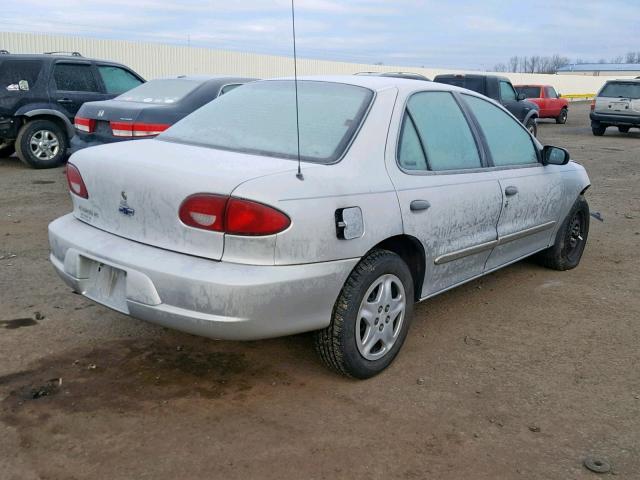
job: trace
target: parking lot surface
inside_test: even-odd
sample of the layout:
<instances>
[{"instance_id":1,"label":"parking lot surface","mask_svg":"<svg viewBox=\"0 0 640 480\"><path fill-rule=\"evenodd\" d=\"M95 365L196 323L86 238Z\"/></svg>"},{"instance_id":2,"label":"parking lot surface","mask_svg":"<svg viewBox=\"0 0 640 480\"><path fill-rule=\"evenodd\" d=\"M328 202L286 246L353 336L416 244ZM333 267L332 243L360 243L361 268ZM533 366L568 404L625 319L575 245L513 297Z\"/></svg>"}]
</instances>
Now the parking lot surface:
<instances>
[{"instance_id":1,"label":"parking lot surface","mask_svg":"<svg viewBox=\"0 0 640 480\"><path fill-rule=\"evenodd\" d=\"M581 465L590 454L608 461L617 478L640 479L640 155L640 131L625 136L610 128L605 137L593 137L588 124L588 104L572 104L567 125L541 120L538 137L545 143L565 147L587 168L593 184L586 196L593 212L600 212L604 223L592 218L588 244L579 268L558 273L526 260L420 304L404 347L391 368L369 381L348 380L325 370L315 355L309 335L248 343L218 342L171 331L120 315L70 292L48 263L47 223L71 209L63 169L31 170L16 158L0 159L0 479L94 479L287 478L588 479L597 477Z\"/></svg>"}]
</instances>

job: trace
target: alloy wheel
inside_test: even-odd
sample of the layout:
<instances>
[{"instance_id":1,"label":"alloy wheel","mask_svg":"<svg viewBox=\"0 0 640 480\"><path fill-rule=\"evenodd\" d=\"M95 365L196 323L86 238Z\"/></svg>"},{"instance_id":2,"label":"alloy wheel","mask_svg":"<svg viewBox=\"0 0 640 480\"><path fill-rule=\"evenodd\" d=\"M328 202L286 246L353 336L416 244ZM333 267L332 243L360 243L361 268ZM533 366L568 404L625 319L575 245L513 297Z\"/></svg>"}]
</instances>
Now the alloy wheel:
<instances>
[{"instance_id":1,"label":"alloy wheel","mask_svg":"<svg viewBox=\"0 0 640 480\"><path fill-rule=\"evenodd\" d=\"M355 333L357 346L360 353L367 360L374 361L384 357L392 348L399 336L404 319L407 302L404 286L399 278L392 274L384 274L374 281L368 289L361 303L355 326Z\"/></svg>"},{"instance_id":2,"label":"alloy wheel","mask_svg":"<svg viewBox=\"0 0 640 480\"><path fill-rule=\"evenodd\" d=\"M56 157L60 149L60 144L56 134L48 130L43 129L35 132L31 137L29 143L31 154L36 158L40 160L50 160Z\"/></svg>"}]
</instances>

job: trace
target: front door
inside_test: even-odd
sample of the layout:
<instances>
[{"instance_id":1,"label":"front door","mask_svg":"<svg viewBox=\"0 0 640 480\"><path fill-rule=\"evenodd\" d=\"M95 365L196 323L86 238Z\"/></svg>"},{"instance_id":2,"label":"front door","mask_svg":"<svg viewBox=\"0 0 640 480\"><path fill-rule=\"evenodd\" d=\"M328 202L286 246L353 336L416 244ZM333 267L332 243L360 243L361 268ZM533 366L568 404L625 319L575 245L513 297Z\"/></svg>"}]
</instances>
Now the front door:
<instances>
[{"instance_id":1,"label":"front door","mask_svg":"<svg viewBox=\"0 0 640 480\"><path fill-rule=\"evenodd\" d=\"M388 170L397 191L405 233L418 239L423 245L426 255L426 273L421 297L429 296L482 274L486 262L497 239L496 227L502 204L500 185L494 174L483 167L483 154L462 110L452 92L429 91L412 94L402 114L401 125L396 149L395 138L390 138L387 159Z\"/></svg>"},{"instance_id":2,"label":"front door","mask_svg":"<svg viewBox=\"0 0 640 480\"><path fill-rule=\"evenodd\" d=\"M490 270L517 260L545 248L553 243L553 235L563 203L563 184L560 169L555 166L543 166L538 160L538 150L526 129L500 108L480 98L468 95L462 95L481 127L492 163L492 169L499 181L502 198L502 208L497 228L498 242L487 262L486 269Z\"/></svg>"}]
</instances>

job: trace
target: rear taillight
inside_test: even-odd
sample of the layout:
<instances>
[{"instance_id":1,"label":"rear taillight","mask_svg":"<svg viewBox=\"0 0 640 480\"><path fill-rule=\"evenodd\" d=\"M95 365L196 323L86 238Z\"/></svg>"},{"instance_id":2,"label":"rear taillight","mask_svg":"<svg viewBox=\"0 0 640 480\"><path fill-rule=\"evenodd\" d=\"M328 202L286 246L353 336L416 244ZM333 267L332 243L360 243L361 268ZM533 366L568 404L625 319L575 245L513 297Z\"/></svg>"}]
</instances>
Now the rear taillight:
<instances>
[{"instance_id":1,"label":"rear taillight","mask_svg":"<svg viewBox=\"0 0 640 480\"><path fill-rule=\"evenodd\" d=\"M88 197L88 192L84 182L79 171L75 165L68 163L66 170L66 174L69 188L71 192L80 197L87 199Z\"/></svg>"},{"instance_id":2,"label":"rear taillight","mask_svg":"<svg viewBox=\"0 0 640 480\"><path fill-rule=\"evenodd\" d=\"M113 135L117 137L142 137L155 136L166 130L170 125L166 124L146 123L120 122L111 121L110 124Z\"/></svg>"},{"instance_id":3,"label":"rear taillight","mask_svg":"<svg viewBox=\"0 0 640 480\"><path fill-rule=\"evenodd\" d=\"M211 194L196 194L185 199L179 209L179 218L186 225L196 228L243 236L260 236L276 234L288 228L291 222L288 216L282 212L272 207L256 202L243 199Z\"/></svg>"},{"instance_id":4,"label":"rear taillight","mask_svg":"<svg viewBox=\"0 0 640 480\"><path fill-rule=\"evenodd\" d=\"M76 116L74 121L74 125L76 129L82 132L89 133L93 132L95 129L95 120Z\"/></svg>"},{"instance_id":5,"label":"rear taillight","mask_svg":"<svg viewBox=\"0 0 640 480\"><path fill-rule=\"evenodd\" d=\"M593 111L595 110L596 102L596 101L594 98L591 102L590 106L590 110Z\"/></svg>"}]
</instances>

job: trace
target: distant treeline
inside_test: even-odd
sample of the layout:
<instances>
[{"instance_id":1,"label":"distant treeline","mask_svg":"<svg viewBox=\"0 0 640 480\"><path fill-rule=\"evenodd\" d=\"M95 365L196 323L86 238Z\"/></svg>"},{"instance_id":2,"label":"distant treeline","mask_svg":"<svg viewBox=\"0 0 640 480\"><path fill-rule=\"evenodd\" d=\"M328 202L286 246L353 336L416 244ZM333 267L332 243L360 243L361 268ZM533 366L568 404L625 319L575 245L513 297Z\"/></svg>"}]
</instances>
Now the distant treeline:
<instances>
[{"instance_id":1,"label":"distant treeline","mask_svg":"<svg viewBox=\"0 0 640 480\"><path fill-rule=\"evenodd\" d=\"M526 73L544 73L551 74L556 73L559 68L573 63L577 64L596 63L614 63L618 64L625 63L636 63L640 64L640 51L638 52L629 52L624 56L618 56L609 60L602 58L595 62L581 58L576 59L574 63L567 57L556 54L552 56L523 56L525 57L515 56L511 57L507 63L499 63L494 66L494 71L501 72Z\"/></svg>"}]
</instances>

